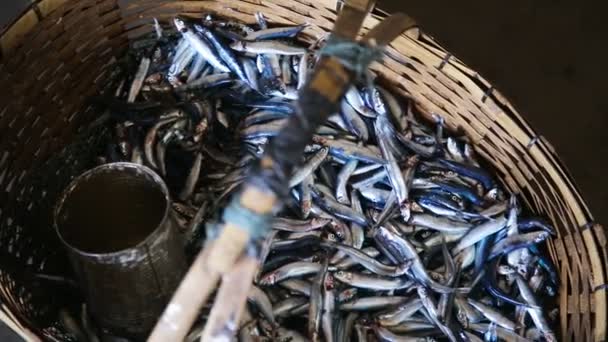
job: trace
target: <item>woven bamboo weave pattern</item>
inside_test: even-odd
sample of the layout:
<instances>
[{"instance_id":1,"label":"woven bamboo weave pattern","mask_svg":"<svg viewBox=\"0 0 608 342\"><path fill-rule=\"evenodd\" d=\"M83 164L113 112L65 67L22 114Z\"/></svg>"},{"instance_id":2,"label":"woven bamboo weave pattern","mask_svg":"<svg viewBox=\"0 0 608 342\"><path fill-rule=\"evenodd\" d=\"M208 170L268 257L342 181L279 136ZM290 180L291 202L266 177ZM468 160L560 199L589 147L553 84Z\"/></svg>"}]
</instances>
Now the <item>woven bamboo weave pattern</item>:
<instances>
[{"instance_id":1,"label":"woven bamboo weave pattern","mask_svg":"<svg viewBox=\"0 0 608 342\"><path fill-rule=\"evenodd\" d=\"M21 273L23 269L35 271L61 271L65 260L50 227L49 201L40 190L50 187L55 178L42 179L35 171L41 168L56 167L57 188L80 170L83 161L79 156L87 152L69 146L77 137L87 133L95 114L87 104L87 98L99 92L131 40L153 30L152 18L166 21L178 14L199 18L206 13L253 23L255 12L263 12L270 22L278 24L310 23L303 38L311 42L331 30L339 3L334 0L225 0L212 1L106 0L42 0L35 3L0 35L0 86L3 90L0 100L0 249L0 298L2 305L0 318L25 337L34 340L39 337L62 336L56 317L62 303L54 298L53 288L33 287ZM526 121L491 84L444 49L432 38L417 30L410 30L391 44L383 61L372 66L390 86L403 96L413 99L421 112L430 118L434 112L443 115L451 129L464 132L484 159L495 168L497 176L510 191L520 194L525 205L534 212L549 218L558 230L559 236L548 243L549 251L561 274L559 330L563 340L605 341L607 329L606 288L601 286L607 282L608 266L607 240L603 227L593 222L593 218L569 174L548 142L531 128ZM53 157L61 152L73 158L73 165L52 164ZM378 9L365 22L366 29L374 26L382 14ZM49 196L58 189L48 189Z\"/></svg>"}]
</instances>

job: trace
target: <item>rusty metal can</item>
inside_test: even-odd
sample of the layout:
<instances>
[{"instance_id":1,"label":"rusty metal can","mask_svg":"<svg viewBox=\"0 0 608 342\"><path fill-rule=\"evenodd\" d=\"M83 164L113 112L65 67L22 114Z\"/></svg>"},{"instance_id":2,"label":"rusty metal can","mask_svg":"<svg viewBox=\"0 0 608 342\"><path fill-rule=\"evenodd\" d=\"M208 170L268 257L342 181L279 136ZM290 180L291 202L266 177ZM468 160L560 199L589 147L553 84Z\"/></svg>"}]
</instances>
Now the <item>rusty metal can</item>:
<instances>
[{"instance_id":1,"label":"rusty metal can","mask_svg":"<svg viewBox=\"0 0 608 342\"><path fill-rule=\"evenodd\" d=\"M171 206L168 190L162 179L152 170L142 165L130 163L112 163L97 167L86 172L74 180L63 193L55 209L54 223L57 234L67 248L72 265L86 298L93 319L107 333L138 339L145 337L153 327L187 268L182 244L170 215Z\"/></svg>"}]
</instances>

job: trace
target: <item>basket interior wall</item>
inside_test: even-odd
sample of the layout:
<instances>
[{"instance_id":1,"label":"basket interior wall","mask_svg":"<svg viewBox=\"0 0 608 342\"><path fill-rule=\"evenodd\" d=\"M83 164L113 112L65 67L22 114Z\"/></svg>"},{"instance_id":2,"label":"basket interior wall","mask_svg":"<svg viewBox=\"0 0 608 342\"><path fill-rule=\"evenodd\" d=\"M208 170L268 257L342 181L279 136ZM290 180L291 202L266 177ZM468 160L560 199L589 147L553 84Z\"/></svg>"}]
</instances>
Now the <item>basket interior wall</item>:
<instances>
[{"instance_id":1,"label":"basket interior wall","mask_svg":"<svg viewBox=\"0 0 608 342\"><path fill-rule=\"evenodd\" d=\"M253 22L253 13L263 11L270 22L279 24L310 23L306 31L307 37L317 37L330 30L336 15L336 0L274 0L173 1L143 0L123 1L111 0L48 0L35 3L1 37L0 83L3 90L0 99L0 291L4 311L15 328L37 332L50 323L61 303L53 302L53 288L36 286L23 275L23 270L52 272L64 270L66 263L52 234L49 210L53 193L61 190L61 184L87 166L83 146L66 148L77 136L93 138L85 127L98 114L88 106L86 99L100 91L117 60L128 46L129 40L152 30L152 17L168 20L177 14L200 17L202 13L213 12L225 17ZM559 231L559 236L547 245L551 256L559 266L562 282L559 299L561 335L565 339L579 338L606 340L606 289L594 289L605 283L608 270L607 241L602 227L595 223L572 180L549 143L535 132L498 91L476 73L443 49L432 38L413 30L392 43L382 64L377 63L373 66L396 91L415 100L420 111L428 116L435 112L443 115L450 127L467 133L480 155L496 169L499 178L508 189L519 194L530 211L549 217ZM63 150L70 160L61 162L48 158ZM366 20L366 29L376 24L378 16ZM46 327L44 334L56 335L59 331ZM57 171L56 175L38 172L50 168ZM94 140L84 147L94 147Z\"/></svg>"}]
</instances>

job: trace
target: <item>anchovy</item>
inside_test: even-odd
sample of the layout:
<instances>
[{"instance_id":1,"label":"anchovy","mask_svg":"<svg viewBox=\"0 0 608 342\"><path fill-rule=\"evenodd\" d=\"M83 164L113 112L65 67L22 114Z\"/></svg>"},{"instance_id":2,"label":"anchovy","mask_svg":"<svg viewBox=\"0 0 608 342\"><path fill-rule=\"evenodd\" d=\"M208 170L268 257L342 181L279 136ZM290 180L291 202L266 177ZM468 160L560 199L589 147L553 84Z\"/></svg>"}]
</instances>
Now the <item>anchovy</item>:
<instances>
[{"instance_id":1,"label":"anchovy","mask_svg":"<svg viewBox=\"0 0 608 342\"><path fill-rule=\"evenodd\" d=\"M506 224L507 220L505 217L499 217L501 218L489 220L469 230L466 234L452 250L453 253L459 252L465 248L470 246L478 242L485 237L495 233L504 228Z\"/></svg>"},{"instance_id":2,"label":"anchovy","mask_svg":"<svg viewBox=\"0 0 608 342\"><path fill-rule=\"evenodd\" d=\"M372 265L367 267L374 268L377 261L373 260L381 254L376 248L372 247L361 248L361 250L356 252L352 250L350 252L358 255L354 257L348 257L343 259L337 263L333 264L336 269L340 269L345 270L360 264L366 265L362 263L368 262ZM398 271L392 272L393 268L389 265L384 265L389 267L387 274L382 275L389 275L394 273L398 273ZM341 251L346 255L348 255L348 251ZM360 253L366 254L366 256L358 254ZM346 248L351 246L342 245ZM383 270L377 273L382 274ZM330 242L325 242L321 244L326 244ZM368 257L372 259L368 259Z\"/></svg>"},{"instance_id":3,"label":"anchovy","mask_svg":"<svg viewBox=\"0 0 608 342\"><path fill-rule=\"evenodd\" d=\"M431 338L425 337L405 336L392 333L391 331L387 329L377 325L376 324L373 328L374 331L379 340L385 342L428 342L435 341Z\"/></svg>"},{"instance_id":4,"label":"anchovy","mask_svg":"<svg viewBox=\"0 0 608 342\"><path fill-rule=\"evenodd\" d=\"M422 333L426 333L430 334L434 333L438 330L435 325L427 320L416 320L412 319L407 321L391 327L387 327L387 329L396 334L404 334L411 333L417 335ZM427 338L433 340L431 336Z\"/></svg>"},{"instance_id":5,"label":"anchovy","mask_svg":"<svg viewBox=\"0 0 608 342\"><path fill-rule=\"evenodd\" d=\"M537 244L546 240L551 234L545 231L541 231L539 232L533 232L529 233L512 235L505 238L496 243L492 248L488 257L492 259L501 254L507 254L514 250L533 244Z\"/></svg>"},{"instance_id":6,"label":"anchovy","mask_svg":"<svg viewBox=\"0 0 608 342\"><path fill-rule=\"evenodd\" d=\"M273 324L276 324L274 316L273 311L272 305L269 298L262 290L255 286L251 286L250 290L247 297L249 301L253 303L262 313L266 319Z\"/></svg>"},{"instance_id":7,"label":"anchovy","mask_svg":"<svg viewBox=\"0 0 608 342\"><path fill-rule=\"evenodd\" d=\"M459 269L463 270L467 268L473 264L475 260L475 246L471 246L466 248L465 249L454 256L454 260L457 265L458 265Z\"/></svg>"},{"instance_id":8,"label":"anchovy","mask_svg":"<svg viewBox=\"0 0 608 342\"><path fill-rule=\"evenodd\" d=\"M251 113L241 121L242 127L248 127L255 124L258 124L278 119L287 118L289 114L281 112L270 110L263 110L265 109L259 111L255 111Z\"/></svg>"},{"instance_id":9,"label":"anchovy","mask_svg":"<svg viewBox=\"0 0 608 342\"><path fill-rule=\"evenodd\" d=\"M303 30L307 27L307 24L304 24L291 27L280 27L268 29L264 29L252 32L245 36L244 40L250 41L263 40L282 39L287 38L292 38L296 36Z\"/></svg>"},{"instance_id":10,"label":"anchovy","mask_svg":"<svg viewBox=\"0 0 608 342\"><path fill-rule=\"evenodd\" d=\"M384 208L389 203L389 199L393 193L389 190L386 190L372 187L360 188L359 191L360 195L367 200L373 205L378 208ZM394 200L392 204L396 203ZM395 198L396 201L396 195Z\"/></svg>"},{"instance_id":11,"label":"anchovy","mask_svg":"<svg viewBox=\"0 0 608 342\"><path fill-rule=\"evenodd\" d=\"M204 58L199 54L194 57L194 60L193 65L191 68L188 72L188 77L186 81L187 84L193 82L200 74L203 70L207 63L206 62Z\"/></svg>"},{"instance_id":12,"label":"anchovy","mask_svg":"<svg viewBox=\"0 0 608 342\"><path fill-rule=\"evenodd\" d=\"M441 321L437 311L437 307L433 299L429 294L427 289L423 286L417 286L417 292L426 311L428 316L435 325L452 341L456 340L454 332L446 325Z\"/></svg>"},{"instance_id":13,"label":"anchovy","mask_svg":"<svg viewBox=\"0 0 608 342\"><path fill-rule=\"evenodd\" d=\"M353 172L353 176L357 176L363 174L376 170L384 168L382 164L369 164L364 166L359 167ZM383 170L381 170L381 172L386 172Z\"/></svg>"},{"instance_id":14,"label":"anchovy","mask_svg":"<svg viewBox=\"0 0 608 342\"><path fill-rule=\"evenodd\" d=\"M176 28L195 50L200 54L215 68L223 72L230 72L230 68L223 63L223 62L207 44L198 36L191 30L187 28L185 22L179 18L175 18L174 23Z\"/></svg>"},{"instance_id":15,"label":"anchovy","mask_svg":"<svg viewBox=\"0 0 608 342\"><path fill-rule=\"evenodd\" d=\"M288 289L295 292L305 295L309 297L311 296L311 288L312 284L309 282L303 280L297 279L291 279L280 282L279 285Z\"/></svg>"},{"instance_id":16,"label":"anchovy","mask_svg":"<svg viewBox=\"0 0 608 342\"><path fill-rule=\"evenodd\" d=\"M384 164L385 162L379 149L374 146L360 146L352 142L345 140L340 140L328 139L320 136L312 137L315 142L330 148L330 153L338 158L349 159L356 159L363 162Z\"/></svg>"},{"instance_id":17,"label":"anchovy","mask_svg":"<svg viewBox=\"0 0 608 342\"><path fill-rule=\"evenodd\" d=\"M298 74L297 88L298 90L302 88L305 84L308 79L310 54L308 53L304 53L300 58L298 66L298 70L297 74Z\"/></svg>"},{"instance_id":18,"label":"anchovy","mask_svg":"<svg viewBox=\"0 0 608 342\"><path fill-rule=\"evenodd\" d=\"M290 85L292 82L291 58L291 56L284 56L281 60L281 74L283 79L282 80L285 85ZM296 95L290 98L294 100L298 98L297 93L297 89L292 87L291 90Z\"/></svg>"},{"instance_id":19,"label":"anchovy","mask_svg":"<svg viewBox=\"0 0 608 342\"><path fill-rule=\"evenodd\" d=\"M210 30L204 27L199 25L194 25L195 29L199 32L203 34L206 39L210 42L218 53L220 57L231 70L243 81L248 82L248 79L243 68L234 54L229 47L224 45Z\"/></svg>"},{"instance_id":20,"label":"anchovy","mask_svg":"<svg viewBox=\"0 0 608 342\"><path fill-rule=\"evenodd\" d=\"M321 321L322 328L325 340L325 342L333 342L335 339L335 333L334 329L336 301L335 292L333 284L333 280L331 280L331 275L327 274L323 286L323 307Z\"/></svg>"},{"instance_id":21,"label":"anchovy","mask_svg":"<svg viewBox=\"0 0 608 342\"><path fill-rule=\"evenodd\" d=\"M344 319L337 332L336 337L336 341L345 341L347 342L352 340L352 332L359 315L357 312L350 312Z\"/></svg>"},{"instance_id":22,"label":"anchovy","mask_svg":"<svg viewBox=\"0 0 608 342\"><path fill-rule=\"evenodd\" d=\"M513 332L507 329L500 327L494 327L498 338L505 341L520 342L529 342L529 340L525 338L520 336ZM488 331L490 324L484 323L477 323L473 324L470 324L468 327L473 330L482 334Z\"/></svg>"},{"instance_id":23,"label":"anchovy","mask_svg":"<svg viewBox=\"0 0 608 342\"><path fill-rule=\"evenodd\" d=\"M326 194L320 192L314 188L312 188L313 200L320 206L332 214L338 217L358 224L363 226L367 226L367 220L364 215L354 210L349 207L337 202L336 200L330 197Z\"/></svg>"},{"instance_id":24,"label":"anchovy","mask_svg":"<svg viewBox=\"0 0 608 342\"><path fill-rule=\"evenodd\" d=\"M392 187L392 191L395 192L399 207L403 216L404 220L408 220L410 217L409 207L407 202L409 197L408 194L408 189L401 170L397 164L397 161L390 148L386 142L387 140L384 135L385 130L381 127L388 125L388 120L384 115L379 115L376 119L376 135L379 140L380 149L383 156L386 160L385 168Z\"/></svg>"},{"instance_id":25,"label":"anchovy","mask_svg":"<svg viewBox=\"0 0 608 342\"><path fill-rule=\"evenodd\" d=\"M151 60L147 57L143 57L140 62L138 69L130 88L127 100L127 102L134 102L137 96L140 92L143 85L144 80L147 74L150 67Z\"/></svg>"},{"instance_id":26,"label":"anchovy","mask_svg":"<svg viewBox=\"0 0 608 342\"><path fill-rule=\"evenodd\" d=\"M257 73L257 69L254 61L249 58L241 57L240 61L243 66L243 70L247 78L247 82L255 91L260 89L259 81L259 77Z\"/></svg>"},{"instance_id":27,"label":"anchovy","mask_svg":"<svg viewBox=\"0 0 608 342\"><path fill-rule=\"evenodd\" d=\"M209 88L228 83L232 83L233 81L229 73L220 73L218 74L214 74L203 76L191 82L176 88L177 91L184 91L193 89L204 88Z\"/></svg>"},{"instance_id":28,"label":"anchovy","mask_svg":"<svg viewBox=\"0 0 608 342\"><path fill-rule=\"evenodd\" d=\"M308 175L310 176L305 177L300 186L301 195L300 200L300 207L302 215L304 219L308 218L313 208L312 197L312 190L311 190L314 185L314 179L312 175Z\"/></svg>"},{"instance_id":29,"label":"anchovy","mask_svg":"<svg viewBox=\"0 0 608 342\"><path fill-rule=\"evenodd\" d=\"M534 294L525 280L518 274L516 274L515 278L517 286L522 297L530 306L535 306L532 308L528 308L528 312L533 321L536 326L542 333L544 337L548 341L557 341L556 337L545 318L543 313L538 307L538 302Z\"/></svg>"},{"instance_id":30,"label":"anchovy","mask_svg":"<svg viewBox=\"0 0 608 342\"><path fill-rule=\"evenodd\" d=\"M425 214L413 214L409 220L409 224L424 227L442 232L446 234L453 234L457 235L466 233L473 227L470 224L452 221L451 220L440 217L433 216Z\"/></svg>"},{"instance_id":31,"label":"anchovy","mask_svg":"<svg viewBox=\"0 0 608 342\"><path fill-rule=\"evenodd\" d=\"M317 263L311 262L296 262L283 266L278 269L267 274L262 277L259 282L260 285L272 285L274 284L290 278L298 277L319 272L322 268L322 265Z\"/></svg>"},{"instance_id":32,"label":"anchovy","mask_svg":"<svg viewBox=\"0 0 608 342\"><path fill-rule=\"evenodd\" d=\"M469 298L468 300L471 305L485 316L489 320L507 329L511 330L515 330L516 324L506 317L501 313L493 308L482 303Z\"/></svg>"},{"instance_id":33,"label":"anchovy","mask_svg":"<svg viewBox=\"0 0 608 342\"><path fill-rule=\"evenodd\" d=\"M336 199L339 203L346 204L350 204L350 202L347 191L346 186L350 177L358 165L358 161L353 159L348 162L343 166L338 175L335 193Z\"/></svg>"},{"instance_id":34,"label":"anchovy","mask_svg":"<svg viewBox=\"0 0 608 342\"><path fill-rule=\"evenodd\" d=\"M308 334L311 340L316 341L319 339L319 331L321 324L321 319L323 308L323 289L328 265L325 259L325 263L319 268L318 273L312 284L310 295L310 302L308 320Z\"/></svg>"},{"instance_id":35,"label":"anchovy","mask_svg":"<svg viewBox=\"0 0 608 342\"><path fill-rule=\"evenodd\" d=\"M278 119L270 122L254 125L248 127L241 130L240 134L243 139L248 140L259 138L264 138L273 137L277 135L281 129L285 126L288 121L287 119Z\"/></svg>"},{"instance_id":36,"label":"anchovy","mask_svg":"<svg viewBox=\"0 0 608 342\"><path fill-rule=\"evenodd\" d=\"M360 94L356 87L351 86L345 95L345 101L347 101L350 106L363 116L371 118L374 118L378 115L374 111L366 106L363 99Z\"/></svg>"},{"instance_id":37,"label":"anchovy","mask_svg":"<svg viewBox=\"0 0 608 342\"><path fill-rule=\"evenodd\" d=\"M345 124L349 131L356 135L361 141L365 142L369 140L369 131L367 125L363 119L359 115L349 104L343 101L341 105L341 109L340 113L343 120Z\"/></svg>"},{"instance_id":38,"label":"anchovy","mask_svg":"<svg viewBox=\"0 0 608 342\"><path fill-rule=\"evenodd\" d=\"M387 174L386 170L380 170L375 173L371 176L364 179L358 182L353 183L352 186L355 190L356 189L368 188L381 181L387 178Z\"/></svg>"},{"instance_id":39,"label":"anchovy","mask_svg":"<svg viewBox=\"0 0 608 342\"><path fill-rule=\"evenodd\" d=\"M493 296L499 299L514 305L528 306L530 305L505 293L498 285L496 277L497 270L497 266L501 258L499 257L487 263L485 275L483 279L484 285L487 291Z\"/></svg>"},{"instance_id":40,"label":"anchovy","mask_svg":"<svg viewBox=\"0 0 608 342\"><path fill-rule=\"evenodd\" d=\"M453 171L458 173L463 176L472 178L478 181L483 185L485 189L491 189L494 185L492 178L487 172L478 167L464 164L454 161L443 159L438 159L439 163Z\"/></svg>"},{"instance_id":41,"label":"anchovy","mask_svg":"<svg viewBox=\"0 0 608 342\"><path fill-rule=\"evenodd\" d=\"M557 234L553 226L543 219L541 218L528 218L523 220L519 219L517 229L519 231L524 233L531 232L533 228L537 228L542 230L554 236Z\"/></svg>"},{"instance_id":42,"label":"anchovy","mask_svg":"<svg viewBox=\"0 0 608 342\"><path fill-rule=\"evenodd\" d=\"M408 299L407 297L395 296L391 296L387 297L367 297L359 298L346 302L339 304L339 309L343 311L372 311L384 309L388 307L400 305Z\"/></svg>"},{"instance_id":43,"label":"anchovy","mask_svg":"<svg viewBox=\"0 0 608 342\"><path fill-rule=\"evenodd\" d=\"M381 87L377 87L388 111L397 127L399 132L405 132L409 126L409 123L403 109L394 95L389 91Z\"/></svg>"},{"instance_id":44,"label":"anchovy","mask_svg":"<svg viewBox=\"0 0 608 342\"><path fill-rule=\"evenodd\" d=\"M353 247L360 250L363 245L365 238L363 226L360 225L352 221L350 226L353 243ZM356 190L352 190L350 195L351 201L351 208L356 212L362 214L363 212L362 208L361 203L357 195Z\"/></svg>"},{"instance_id":45,"label":"anchovy","mask_svg":"<svg viewBox=\"0 0 608 342\"><path fill-rule=\"evenodd\" d=\"M272 306L272 311L274 316L277 317L289 316L295 311L309 303L308 299L304 297L290 297L277 303Z\"/></svg>"},{"instance_id":46,"label":"anchovy","mask_svg":"<svg viewBox=\"0 0 608 342\"><path fill-rule=\"evenodd\" d=\"M340 271L333 273L333 276L340 281L351 286L359 288L381 291L385 291L396 290L410 287L414 283L404 278L384 278L357 273L344 271Z\"/></svg>"},{"instance_id":47,"label":"anchovy","mask_svg":"<svg viewBox=\"0 0 608 342\"><path fill-rule=\"evenodd\" d=\"M422 196L415 202L420 206L435 215L444 216L450 219L458 221L465 221L471 219L477 219L488 218L478 214L464 211L459 208L451 202L455 202L439 196L433 195L428 196Z\"/></svg>"},{"instance_id":48,"label":"anchovy","mask_svg":"<svg viewBox=\"0 0 608 342\"><path fill-rule=\"evenodd\" d=\"M381 314L376 318L379 324L385 327L389 327L397 325L405 321L417 312L423 307L421 300L418 298L412 298L402 305L388 312Z\"/></svg>"},{"instance_id":49,"label":"anchovy","mask_svg":"<svg viewBox=\"0 0 608 342\"><path fill-rule=\"evenodd\" d=\"M328 148L321 148L315 155L311 157L303 167L297 169L295 173L292 176L289 182L289 187L293 187L301 183L303 180L317 169L325 159L328 156L329 150Z\"/></svg>"},{"instance_id":50,"label":"anchovy","mask_svg":"<svg viewBox=\"0 0 608 342\"><path fill-rule=\"evenodd\" d=\"M454 299L454 304L456 308L456 316L459 322L465 327L469 325L469 324L481 322L484 319L480 312L473 307L466 299L458 295Z\"/></svg>"},{"instance_id":51,"label":"anchovy","mask_svg":"<svg viewBox=\"0 0 608 342\"><path fill-rule=\"evenodd\" d=\"M148 164L155 168L158 168L158 166L155 159L153 150L155 145L155 141L157 137L158 130L162 127L169 124L175 122L179 118L179 114L177 113L174 115L164 120L161 120L152 127L148 132L145 139L144 146L144 155Z\"/></svg>"},{"instance_id":52,"label":"anchovy","mask_svg":"<svg viewBox=\"0 0 608 342\"><path fill-rule=\"evenodd\" d=\"M252 42L238 41L232 43L230 47L236 51L246 52L250 53L261 54L294 55L302 55L306 53L306 49L299 47L276 41L260 41Z\"/></svg>"},{"instance_id":53,"label":"anchovy","mask_svg":"<svg viewBox=\"0 0 608 342\"><path fill-rule=\"evenodd\" d=\"M466 232L458 234L453 234L441 233L442 232L435 234L423 241L423 245L427 248L431 248L432 247L441 245L444 240L447 244L448 243L459 241Z\"/></svg>"},{"instance_id":54,"label":"anchovy","mask_svg":"<svg viewBox=\"0 0 608 342\"><path fill-rule=\"evenodd\" d=\"M386 229L382 227L378 227L375 232L374 237L383 247L387 249L394 258L403 262L412 261L411 272L417 280L429 286L435 291L442 293L461 292L467 292L471 289L465 288L450 288L438 283L429 276L420 258L417 253L416 248L410 243L406 237L401 237L391 233Z\"/></svg>"},{"instance_id":55,"label":"anchovy","mask_svg":"<svg viewBox=\"0 0 608 342\"><path fill-rule=\"evenodd\" d=\"M193 192L200 175L201 166L203 159L203 155L199 151L196 156L183 188L179 196L180 200L185 201L190 198Z\"/></svg>"},{"instance_id":56,"label":"anchovy","mask_svg":"<svg viewBox=\"0 0 608 342\"><path fill-rule=\"evenodd\" d=\"M329 219L315 218L304 221L294 219L280 218L275 218L272 225L272 228L277 230L293 232L299 232L315 230L323 227L331 221Z\"/></svg>"}]
</instances>

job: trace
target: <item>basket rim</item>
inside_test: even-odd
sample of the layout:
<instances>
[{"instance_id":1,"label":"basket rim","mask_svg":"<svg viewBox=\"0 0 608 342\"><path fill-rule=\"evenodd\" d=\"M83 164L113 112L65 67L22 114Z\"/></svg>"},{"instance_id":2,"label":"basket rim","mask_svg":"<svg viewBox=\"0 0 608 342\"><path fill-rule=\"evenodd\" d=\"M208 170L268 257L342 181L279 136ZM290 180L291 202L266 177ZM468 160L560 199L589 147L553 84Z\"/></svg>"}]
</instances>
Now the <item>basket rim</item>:
<instances>
[{"instance_id":1,"label":"basket rim","mask_svg":"<svg viewBox=\"0 0 608 342\"><path fill-rule=\"evenodd\" d=\"M565 201L579 226L574 228L584 241L582 245L588 252L586 256L594 274L597 270L600 280L604 282L607 275L603 273L602 261L597 248L602 243L601 238L594 237L592 231L604 233L602 226L594 221L593 216L566 164L560 159L554 148L546 138L536 132L525 117L517 111L501 92L494 87L491 83L446 50L435 39L421 30L415 39L408 35L418 45L424 44L431 54L440 59L439 72L449 67L452 72L461 74L475 81L477 86L483 93L482 102L489 100L494 102L501 115L499 122L514 129L511 133L518 136L518 140L527 139L528 143L526 147L529 157L539 161L545 168L546 178L555 181L558 192L553 192L554 196L569 196ZM28 33L59 8L73 1L67 0L35 0L28 5L0 30L0 68L12 49L19 46L27 38ZM0 319L25 340L36 341L41 340L20 322L5 304L0 309ZM606 305L596 303L596 311L595 328L602 327L600 335L596 332L595 337L606 337ZM335 9L342 0L319 0L320 5ZM590 292L590 297L606 299L606 289ZM576 243L566 241L566 246L561 245L561 253L570 254L562 251L569 246L576 247ZM388 13L377 9L376 18ZM261 5L272 0L254 0ZM487 159L488 155L482 155L482 159ZM601 305L600 315L597 308Z\"/></svg>"}]
</instances>

